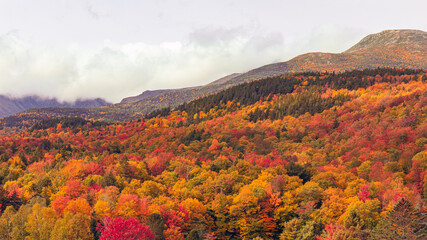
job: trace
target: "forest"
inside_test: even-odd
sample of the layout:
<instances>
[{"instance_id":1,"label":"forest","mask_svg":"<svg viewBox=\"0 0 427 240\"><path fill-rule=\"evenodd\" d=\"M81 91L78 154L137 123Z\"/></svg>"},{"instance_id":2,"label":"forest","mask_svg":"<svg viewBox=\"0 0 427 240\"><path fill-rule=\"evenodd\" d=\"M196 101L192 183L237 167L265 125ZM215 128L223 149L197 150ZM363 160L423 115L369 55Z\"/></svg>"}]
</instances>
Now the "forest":
<instances>
[{"instance_id":1,"label":"forest","mask_svg":"<svg viewBox=\"0 0 427 240\"><path fill-rule=\"evenodd\" d=\"M222 239L314 239L318 240L343 239L427 239L427 71L423 70L381 68L368 70L338 73L330 72L308 72L283 75L241 84L212 95L173 108L166 108L127 123L109 123L72 117L47 119L19 132L0 136L0 239L14 240L43 239L178 239L203 239L207 240Z\"/></svg>"}]
</instances>

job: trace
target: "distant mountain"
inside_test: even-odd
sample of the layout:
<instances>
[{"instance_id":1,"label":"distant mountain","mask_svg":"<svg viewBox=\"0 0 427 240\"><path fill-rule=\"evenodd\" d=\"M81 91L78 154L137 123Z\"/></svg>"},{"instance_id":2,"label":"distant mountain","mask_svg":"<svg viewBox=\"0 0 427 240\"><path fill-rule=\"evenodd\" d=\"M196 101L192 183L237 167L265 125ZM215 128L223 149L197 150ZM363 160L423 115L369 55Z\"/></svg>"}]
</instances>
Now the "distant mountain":
<instances>
[{"instance_id":1,"label":"distant mountain","mask_svg":"<svg viewBox=\"0 0 427 240\"><path fill-rule=\"evenodd\" d=\"M141 94L133 97L128 97L123 99L120 103L121 104L131 103L140 101L157 96L162 94L162 96L169 95L178 97L183 92L191 92L196 91L204 87L208 88L217 85L221 85L226 82L240 75L240 73L234 73L214 81L204 86L194 87L190 88L174 89L169 89L155 90L153 91L149 90L145 91ZM187 98L184 102L189 100ZM192 95L194 94L189 94Z\"/></svg>"},{"instance_id":2,"label":"distant mountain","mask_svg":"<svg viewBox=\"0 0 427 240\"><path fill-rule=\"evenodd\" d=\"M125 103L137 102L150 97L166 92L173 91L169 89L163 89L161 90L149 90L145 91L141 94L136 96L124 98L120 103L124 104Z\"/></svg>"},{"instance_id":3,"label":"distant mountain","mask_svg":"<svg viewBox=\"0 0 427 240\"><path fill-rule=\"evenodd\" d=\"M53 98L44 98L37 96L30 96L19 98L8 97L0 94L0 117L3 117L15 114L16 113L24 111L28 109L36 108L59 107L99 107L106 106L111 104L102 99L99 98L91 100L78 100L74 102L60 102Z\"/></svg>"},{"instance_id":4,"label":"distant mountain","mask_svg":"<svg viewBox=\"0 0 427 240\"><path fill-rule=\"evenodd\" d=\"M225 83L232 79L237 77L241 75L241 73L234 73L229 75L214 81L206 85L207 86L220 85Z\"/></svg>"},{"instance_id":5,"label":"distant mountain","mask_svg":"<svg viewBox=\"0 0 427 240\"><path fill-rule=\"evenodd\" d=\"M379 68L398 68L427 69L427 32L416 30L388 30L378 33L369 35L349 49L341 53L309 53L298 56L286 62L269 64L242 74L233 74L217 80L207 85L195 87L178 89L149 91L137 96L124 99L121 103L102 108L80 109L59 109L53 108L32 110L0 120L0 127L21 126L18 121L27 120L27 126L39 119L43 119L53 116L76 116L113 122L118 121L128 121L137 119L155 110L167 107L173 108L183 103L187 102L213 94L238 84L289 73L309 71L316 71L341 72L346 71Z\"/></svg>"}]
</instances>

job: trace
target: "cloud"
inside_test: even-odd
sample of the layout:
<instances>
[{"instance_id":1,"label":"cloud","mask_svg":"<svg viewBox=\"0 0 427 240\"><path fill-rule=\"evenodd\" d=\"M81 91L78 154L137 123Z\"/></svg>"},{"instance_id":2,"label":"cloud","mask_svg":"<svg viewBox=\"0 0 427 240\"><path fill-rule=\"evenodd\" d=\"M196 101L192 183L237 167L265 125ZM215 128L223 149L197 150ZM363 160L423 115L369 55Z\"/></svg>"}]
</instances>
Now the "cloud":
<instances>
[{"instance_id":1,"label":"cloud","mask_svg":"<svg viewBox=\"0 0 427 240\"><path fill-rule=\"evenodd\" d=\"M294 37L292 43L288 45L291 46L294 51L295 56L299 54L310 52L331 52L338 53L342 52L346 50L352 46L359 40L364 36L360 33L364 32L360 29L350 28L344 28L331 24L323 24L311 29L304 34L301 34Z\"/></svg>"},{"instance_id":2,"label":"cloud","mask_svg":"<svg viewBox=\"0 0 427 240\"><path fill-rule=\"evenodd\" d=\"M6 94L16 96L22 96L35 94L48 97L54 97L64 101L71 101L81 98L92 98L101 97L114 102L118 102L125 97L138 94L148 89L188 87L207 83L234 72L243 72L267 63L283 59L283 37L279 34L259 34L242 29L224 29L207 27L193 31L185 42L167 42L159 44L151 44L140 42L120 45L107 40L96 49L88 50L76 45L63 49L39 45L32 45L15 36L8 35L0 38L0 94Z\"/></svg>"}]
</instances>

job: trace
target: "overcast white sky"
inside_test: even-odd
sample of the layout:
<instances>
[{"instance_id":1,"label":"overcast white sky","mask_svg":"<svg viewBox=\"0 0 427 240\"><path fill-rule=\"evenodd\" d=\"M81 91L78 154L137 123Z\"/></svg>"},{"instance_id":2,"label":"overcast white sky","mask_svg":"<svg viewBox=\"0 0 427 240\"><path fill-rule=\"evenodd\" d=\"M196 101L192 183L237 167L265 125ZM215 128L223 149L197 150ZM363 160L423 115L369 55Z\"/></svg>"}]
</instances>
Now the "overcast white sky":
<instances>
[{"instance_id":1,"label":"overcast white sky","mask_svg":"<svg viewBox=\"0 0 427 240\"><path fill-rule=\"evenodd\" d=\"M118 102L125 97L139 94L147 89L174 88L202 85L234 72L242 72L270 63L287 60L300 54L313 51L342 52L369 34L389 29L416 29L427 31L427 1L423 0L263 0L80 0L0 0L0 94L19 96L35 94L67 100L100 97L113 102Z\"/></svg>"}]
</instances>

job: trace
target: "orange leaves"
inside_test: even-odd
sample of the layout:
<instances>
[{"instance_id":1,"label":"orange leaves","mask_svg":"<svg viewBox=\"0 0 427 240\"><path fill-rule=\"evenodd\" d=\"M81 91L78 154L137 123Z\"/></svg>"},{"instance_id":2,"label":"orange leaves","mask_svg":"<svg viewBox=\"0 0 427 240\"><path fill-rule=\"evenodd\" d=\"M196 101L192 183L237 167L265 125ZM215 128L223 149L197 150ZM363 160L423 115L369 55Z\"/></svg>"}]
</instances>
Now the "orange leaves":
<instances>
[{"instance_id":1,"label":"orange leaves","mask_svg":"<svg viewBox=\"0 0 427 240\"><path fill-rule=\"evenodd\" d=\"M212 142L211 146L207 149L210 151L214 151L219 150L221 146L219 142L217 141L219 140L214 139Z\"/></svg>"},{"instance_id":2,"label":"orange leaves","mask_svg":"<svg viewBox=\"0 0 427 240\"><path fill-rule=\"evenodd\" d=\"M51 203L52 208L54 209L57 214L57 215L62 216L63 214L64 209L66 208L70 199L68 196L57 196Z\"/></svg>"},{"instance_id":3,"label":"orange leaves","mask_svg":"<svg viewBox=\"0 0 427 240\"><path fill-rule=\"evenodd\" d=\"M85 174L86 166L83 162L82 160L69 160L67 164L63 169L63 173L68 175L70 179L81 179L83 178Z\"/></svg>"},{"instance_id":4,"label":"orange leaves","mask_svg":"<svg viewBox=\"0 0 427 240\"><path fill-rule=\"evenodd\" d=\"M180 227L174 226L172 226L165 230L164 233L165 240L185 240L185 236Z\"/></svg>"},{"instance_id":5,"label":"orange leaves","mask_svg":"<svg viewBox=\"0 0 427 240\"><path fill-rule=\"evenodd\" d=\"M86 188L84 187L80 181L75 180L72 180L68 181L66 186L65 189L65 194L72 199L76 198L80 196L84 193L86 192Z\"/></svg>"},{"instance_id":6,"label":"orange leaves","mask_svg":"<svg viewBox=\"0 0 427 240\"><path fill-rule=\"evenodd\" d=\"M132 218L132 217L140 219L145 219L149 214L148 203L146 198L140 198L136 195L128 194L126 194L119 197L118 201L114 210L114 215L117 216L122 216L126 218Z\"/></svg>"},{"instance_id":7,"label":"orange leaves","mask_svg":"<svg viewBox=\"0 0 427 240\"><path fill-rule=\"evenodd\" d=\"M92 213L92 209L86 199L80 197L74 200L69 201L66 208L65 208L63 212L66 213L77 214L77 213L90 217L91 213Z\"/></svg>"}]
</instances>

